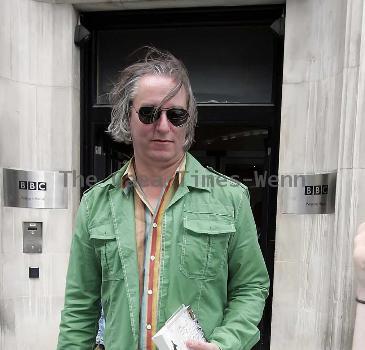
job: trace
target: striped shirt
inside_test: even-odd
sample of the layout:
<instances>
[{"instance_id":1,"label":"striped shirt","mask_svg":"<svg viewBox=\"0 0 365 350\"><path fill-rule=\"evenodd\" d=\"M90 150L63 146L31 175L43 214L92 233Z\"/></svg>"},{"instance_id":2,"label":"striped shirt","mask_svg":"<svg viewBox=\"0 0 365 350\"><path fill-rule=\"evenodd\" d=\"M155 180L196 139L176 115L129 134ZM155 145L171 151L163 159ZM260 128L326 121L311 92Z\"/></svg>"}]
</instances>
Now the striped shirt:
<instances>
[{"instance_id":1,"label":"striped shirt","mask_svg":"<svg viewBox=\"0 0 365 350\"><path fill-rule=\"evenodd\" d=\"M159 200L155 209L151 207L141 187L137 181L134 166L134 159L131 160L125 172L122 177L122 188L125 190L133 188L134 192L135 220L138 265L139 275L140 297L140 327L139 350L156 350L151 338L157 331L157 325L159 286L160 274L161 247L163 220L165 210L181 182L185 169L185 156L177 169L173 177L163 187Z\"/></svg>"}]
</instances>

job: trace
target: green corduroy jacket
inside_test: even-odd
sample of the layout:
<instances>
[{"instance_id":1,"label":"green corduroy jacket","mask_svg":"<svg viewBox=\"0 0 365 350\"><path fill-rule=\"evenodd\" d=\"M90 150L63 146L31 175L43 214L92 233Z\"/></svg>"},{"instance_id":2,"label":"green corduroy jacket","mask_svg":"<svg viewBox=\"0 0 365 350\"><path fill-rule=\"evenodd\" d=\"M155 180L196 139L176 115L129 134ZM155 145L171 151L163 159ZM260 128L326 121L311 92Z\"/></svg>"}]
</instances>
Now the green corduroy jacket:
<instances>
[{"instance_id":1,"label":"green corduroy jacket","mask_svg":"<svg viewBox=\"0 0 365 350\"><path fill-rule=\"evenodd\" d=\"M158 330L181 304L191 305L208 340L216 344L223 350L248 350L260 339L257 325L261 318L269 287L268 275L258 243L255 224L250 207L248 190L245 186L201 165L197 160L187 153L186 170L183 180L164 213L161 249L160 283L158 313ZM101 302L104 309L106 322L104 341L107 350L138 350L139 328L139 284L136 249L133 191L122 190L120 184L126 166L85 192L82 198L78 212L71 249L67 278L64 308L62 312L57 350L90 350L95 342Z\"/></svg>"}]
</instances>

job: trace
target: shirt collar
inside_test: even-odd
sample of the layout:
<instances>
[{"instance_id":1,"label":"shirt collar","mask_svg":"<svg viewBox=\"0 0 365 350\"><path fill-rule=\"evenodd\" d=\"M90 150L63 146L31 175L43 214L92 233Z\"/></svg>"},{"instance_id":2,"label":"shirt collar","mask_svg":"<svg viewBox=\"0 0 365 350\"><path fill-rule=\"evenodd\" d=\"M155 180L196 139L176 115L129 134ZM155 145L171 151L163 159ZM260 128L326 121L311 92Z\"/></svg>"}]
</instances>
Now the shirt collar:
<instances>
[{"instance_id":1,"label":"shirt collar","mask_svg":"<svg viewBox=\"0 0 365 350\"><path fill-rule=\"evenodd\" d=\"M121 178L121 187L123 191L127 194L130 190L132 186L133 188L137 183L137 179L134 165L135 161L134 157L132 157ZM185 173L186 161L186 154L184 154L184 156L175 172L174 176L177 176L178 185L180 185L183 179Z\"/></svg>"}]
</instances>

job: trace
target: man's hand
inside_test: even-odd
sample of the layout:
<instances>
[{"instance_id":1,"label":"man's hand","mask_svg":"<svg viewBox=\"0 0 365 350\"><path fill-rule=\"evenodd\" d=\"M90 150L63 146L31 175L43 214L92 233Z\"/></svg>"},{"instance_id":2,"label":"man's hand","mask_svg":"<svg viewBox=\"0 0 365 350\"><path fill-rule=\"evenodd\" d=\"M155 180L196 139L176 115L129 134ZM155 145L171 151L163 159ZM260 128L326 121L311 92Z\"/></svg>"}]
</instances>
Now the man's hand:
<instances>
[{"instance_id":1,"label":"man's hand","mask_svg":"<svg viewBox=\"0 0 365 350\"><path fill-rule=\"evenodd\" d=\"M210 343L203 342L197 341L187 341L186 344L190 350L220 350L218 346L214 344Z\"/></svg>"}]
</instances>

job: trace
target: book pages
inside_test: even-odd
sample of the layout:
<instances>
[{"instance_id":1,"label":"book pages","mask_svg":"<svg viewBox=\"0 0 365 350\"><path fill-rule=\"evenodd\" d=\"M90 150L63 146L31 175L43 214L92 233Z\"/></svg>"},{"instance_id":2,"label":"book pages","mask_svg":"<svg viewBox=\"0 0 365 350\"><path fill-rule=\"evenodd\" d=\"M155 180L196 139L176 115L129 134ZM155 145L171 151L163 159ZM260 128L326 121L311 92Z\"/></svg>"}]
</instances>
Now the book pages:
<instances>
[{"instance_id":1,"label":"book pages","mask_svg":"<svg viewBox=\"0 0 365 350\"><path fill-rule=\"evenodd\" d=\"M154 335L152 339L158 348L160 350L189 350L185 344L187 340L205 341L203 332L189 306L182 305L170 318L160 330Z\"/></svg>"}]
</instances>

